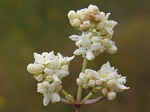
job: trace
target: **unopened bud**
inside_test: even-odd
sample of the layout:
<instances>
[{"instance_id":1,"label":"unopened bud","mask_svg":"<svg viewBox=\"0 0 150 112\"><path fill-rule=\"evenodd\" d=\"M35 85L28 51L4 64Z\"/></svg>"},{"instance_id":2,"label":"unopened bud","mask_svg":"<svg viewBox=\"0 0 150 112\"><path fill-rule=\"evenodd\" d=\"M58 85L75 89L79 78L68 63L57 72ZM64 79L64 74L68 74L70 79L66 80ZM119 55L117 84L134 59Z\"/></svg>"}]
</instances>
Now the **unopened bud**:
<instances>
[{"instance_id":1,"label":"unopened bud","mask_svg":"<svg viewBox=\"0 0 150 112\"><path fill-rule=\"evenodd\" d=\"M109 87L113 87L115 85L115 81L113 80L109 80L107 83L107 84Z\"/></svg>"},{"instance_id":2,"label":"unopened bud","mask_svg":"<svg viewBox=\"0 0 150 112\"><path fill-rule=\"evenodd\" d=\"M78 19L73 19L73 21L71 23L72 27L73 26L79 27L81 23L82 22Z\"/></svg>"},{"instance_id":3,"label":"unopened bud","mask_svg":"<svg viewBox=\"0 0 150 112\"><path fill-rule=\"evenodd\" d=\"M47 75L46 78L49 82L53 81L53 77L51 75Z\"/></svg>"},{"instance_id":4,"label":"unopened bud","mask_svg":"<svg viewBox=\"0 0 150 112\"><path fill-rule=\"evenodd\" d=\"M105 96L108 92L109 91L105 88L101 90L102 94Z\"/></svg>"},{"instance_id":5,"label":"unopened bud","mask_svg":"<svg viewBox=\"0 0 150 112\"><path fill-rule=\"evenodd\" d=\"M90 21L84 21L83 24L85 28L90 28Z\"/></svg>"},{"instance_id":6,"label":"unopened bud","mask_svg":"<svg viewBox=\"0 0 150 112\"><path fill-rule=\"evenodd\" d=\"M91 87L95 87L95 80L91 80L93 79L89 80L88 86Z\"/></svg>"},{"instance_id":7,"label":"unopened bud","mask_svg":"<svg viewBox=\"0 0 150 112\"><path fill-rule=\"evenodd\" d=\"M112 46L109 48L108 47L108 52L111 54L113 54L117 52L118 48L114 45Z\"/></svg>"},{"instance_id":8,"label":"unopened bud","mask_svg":"<svg viewBox=\"0 0 150 112\"><path fill-rule=\"evenodd\" d=\"M103 82L100 80L96 80L96 85L101 86Z\"/></svg>"},{"instance_id":9,"label":"unopened bud","mask_svg":"<svg viewBox=\"0 0 150 112\"><path fill-rule=\"evenodd\" d=\"M85 83L81 86L85 89L88 89L89 88L88 84Z\"/></svg>"},{"instance_id":10,"label":"unopened bud","mask_svg":"<svg viewBox=\"0 0 150 112\"><path fill-rule=\"evenodd\" d=\"M35 79L39 82L41 82L43 79L43 75L38 75Z\"/></svg>"},{"instance_id":11,"label":"unopened bud","mask_svg":"<svg viewBox=\"0 0 150 112\"><path fill-rule=\"evenodd\" d=\"M76 18L76 14L75 11L71 10L70 12L69 10L68 17L71 21L72 20L75 18Z\"/></svg>"},{"instance_id":12,"label":"unopened bud","mask_svg":"<svg viewBox=\"0 0 150 112\"><path fill-rule=\"evenodd\" d=\"M110 91L112 92L107 93L107 98L110 100L112 100L116 98L116 93L114 91Z\"/></svg>"},{"instance_id":13,"label":"unopened bud","mask_svg":"<svg viewBox=\"0 0 150 112\"><path fill-rule=\"evenodd\" d=\"M88 9L93 13L96 14L100 13L99 12L99 8L97 6L93 5L89 5Z\"/></svg>"},{"instance_id":14,"label":"unopened bud","mask_svg":"<svg viewBox=\"0 0 150 112\"><path fill-rule=\"evenodd\" d=\"M76 80L77 85L82 86L83 82L78 78Z\"/></svg>"}]
</instances>

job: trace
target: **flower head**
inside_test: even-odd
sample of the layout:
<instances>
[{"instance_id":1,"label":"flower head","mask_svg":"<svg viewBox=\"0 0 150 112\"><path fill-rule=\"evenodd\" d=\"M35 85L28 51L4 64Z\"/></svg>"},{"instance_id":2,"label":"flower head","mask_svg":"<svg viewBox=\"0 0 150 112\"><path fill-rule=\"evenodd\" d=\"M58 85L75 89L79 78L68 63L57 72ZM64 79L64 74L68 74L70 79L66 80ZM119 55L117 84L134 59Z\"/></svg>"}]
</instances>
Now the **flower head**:
<instances>
[{"instance_id":1,"label":"flower head","mask_svg":"<svg viewBox=\"0 0 150 112\"><path fill-rule=\"evenodd\" d=\"M37 92L42 93L44 96L43 102L44 106L47 106L49 102L55 103L56 102L60 101L60 98L59 93L62 89L62 79L68 75L69 75L69 65L71 60L74 59L74 56L68 57L64 57L59 53L56 54L58 55L54 55L54 53L52 50L50 53L46 52L41 53L43 54L34 53L35 62L33 64L29 64L27 67L27 71L32 74L33 74L35 79L39 82L37 85Z\"/></svg>"},{"instance_id":2,"label":"flower head","mask_svg":"<svg viewBox=\"0 0 150 112\"><path fill-rule=\"evenodd\" d=\"M91 61L96 57L94 56L100 55L98 54L105 52L103 51L113 54L117 51L117 47L115 46L115 42L111 41L109 38L105 38L103 37L99 34L95 35L94 33L90 31L85 31L87 32L82 32L82 35L71 35L69 38L74 41L76 42L76 46L78 46L78 50L77 48L74 52L75 55L81 55Z\"/></svg>"},{"instance_id":3,"label":"flower head","mask_svg":"<svg viewBox=\"0 0 150 112\"><path fill-rule=\"evenodd\" d=\"M43 102L44 106L47 106L50 101L53 103L58 102L60 101L60 97L56 90L56 85L52 83L51 85L49 82L45 81L41 83L38 83L37 86L37 92L42 93L44 96Z\"/></svg>"},{"instance_id":4,"label":"flower head","mask_svg":"<svg viewBox=\"0 0 150 112\"><path fill-rule=\"evenodd\" d=\"M69 75L69 66L70 62L74 57L75 56L68 57L64 57L59 53L56 55L55 56L53 51L49 52L51 53L45 52L41 53L43 54L34 53L35 63L31 64L30 63L27 67L28 72L34 75L35 79L37 79L37 81L42 82L40 81L46 80L50 82L58 81L61 82L61 78L66 76Z\"/></svg>"},{"instance_id":5,"label":"flower head","mask_svg":"<svg viewBox=\"0 0 150 112\"><path fill-rule=\"evenodd\" d=\"M117 24L117 22L113 20L108 20L110 13L105 14L104 12L100 11L98 7L95 5L89 5L88 8L84 8L80 10L76 11L78 12L72 11L74 10L69 11L68 16L70 22L72 26L82 31L94 30L101 33L103 35L112 36L113 34L113 29Z\"/></svg>"},{"instance_id":6,"label":"flower head","mask_svg":"<svg viewBox=\"0 0 150 112\"><path fill-rule=\"evenodd\" d=\"M112 100L116 98L116 94L117 92L121 92L125 90L129 89L129 87L127 87L124 85L126 82L126 77L124 77L120 75L117 73L117 69L114 69L116 68L110 66L109 62L108 62L104 64L103 64L99 71L95 71L90 69L86 69L85 71L80 73L79 78L77 78L77 81L76 79L78 85L82 86L84 89L88 89L95 93L96 92L100 91L102 94L102 95L106 97L110 100Z\"/></svg>"}]
</instances>

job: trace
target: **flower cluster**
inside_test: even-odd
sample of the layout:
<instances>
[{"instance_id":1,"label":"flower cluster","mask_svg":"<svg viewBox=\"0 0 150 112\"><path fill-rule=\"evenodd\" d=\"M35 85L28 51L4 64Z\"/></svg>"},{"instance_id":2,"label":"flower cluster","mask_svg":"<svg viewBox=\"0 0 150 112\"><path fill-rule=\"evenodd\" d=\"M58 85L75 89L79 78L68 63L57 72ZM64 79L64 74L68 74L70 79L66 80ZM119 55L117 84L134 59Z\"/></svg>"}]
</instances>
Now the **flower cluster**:
<instances>
[{"instance_id":1,"label":"flower cluster","mask_svg":"<svg viewBox=\"0 0 150 112\"><path fill-rule=\"evenodd\" d=\"M99 8L97 6L93 5L89 5L88 8L86 8L79 10L76 12L72 10L68 13L68 17L72 26L82 31L93 30L94 30L101 33L101 35L106 36L112 36L113 34L113 29L117 23L117 22L112 20L108 20L110 13L105 14L104 12L100 12Z\"/></svg>"},{"instance_id":2,"label":"flower cluster","mask_svg":"<svg viewBox=\"0 0 150 112\"><path fill-rule=\"evenodd\" d=\"M113 54L119 49L115 46L115 42L108 38L105 38L100 35L93 35L95 34L89 31L85 32L82 32L82 35L73 35L69 37L71 40L76 41L76 46L80 47L74 51L74 54L77 55L81 55L91 61L95 58L95 56L99 55L100 53L107 52L111 54Z\"/></svg>"},{"instance_id":3,"label":"flower cluster","mask_svg":"<svg viewBox=\"0 0 150 112\"><path fill-rule=\"evenodd\" d=\"M56 54L58 55L54 55L54 53L52 50L50 53L46 52L44 52L41 54L34 53L35 62L28 65L27 68L28 72L34 75L34 77L39 83L37 85L37 92L42 93L44 95L44 99L43 102L45 106L48 105L48 104L51 100L53 104L54 103L60 101L59 91L61 91L62 87L62 79L68 75L69 75L69 66L70 62L74 57L75 56L69 57L64 57L59 53Z\"/></svg>"},{"instance_id":4,"label":"flower cluster","mask_svg":"<svg viewBox=\"0 0 150 112\"><path fill-rule=\"evenodd\" d=\"M68 17L72 26L82 31L82 35L72 35L69 37L71 40L76 41L76 46L80 47L76 50L74 52L75 55L81 55L91 61L92 60L98 55L101 53L105 52L104 51L109 53L112 54L117 53L115 52L119 49L115 46L115 42L111 40L112 38L113 33L113 29L117 23L118 22L116 22L112 20L108 20L110 13L105 14L104 12L100 12L97 6L91 5L89 5L89 7L76 11L78 12L73 11L73 10L68 13Z\"/></svg>"},{"instance_id":5,"label":"flower cluster","mask_svg":"<svg viewBox=\"0 0 150 112\"><path fill-rule=\"evenodd\" d=\"M98 92L99 91L101 92L103 96L109 98L107 99L112 100L116 98L116 94L117 92L121 92L125 90L125 89L129 89L129 87L127 87L124 85L126 82L126 77L124 77L120 75L117 73L117 69L114 69L116 68L110 66L109 62L108 62L103 65L102 66L99 71L95 71L90 69L86 69L85 71L80 73L79 78L77 78L77 85L78 85L84 88L84 89L88 89L92 91L94 93Z\"/></svg>"}]
</instances>

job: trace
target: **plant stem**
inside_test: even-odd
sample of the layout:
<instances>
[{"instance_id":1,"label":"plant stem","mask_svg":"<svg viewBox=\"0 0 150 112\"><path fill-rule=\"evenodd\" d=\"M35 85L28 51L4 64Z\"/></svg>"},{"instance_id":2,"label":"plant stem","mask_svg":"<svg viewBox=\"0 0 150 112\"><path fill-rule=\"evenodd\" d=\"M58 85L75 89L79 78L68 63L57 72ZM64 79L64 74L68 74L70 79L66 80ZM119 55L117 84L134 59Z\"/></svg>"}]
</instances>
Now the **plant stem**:
<instances>
[{"instance_id":1,"label":"plant stem","mask_svg":"<svg viewBox=\"0 0 150 112\"><path fill-rule=\"evenodd\" d=\"M77 102L80 102L81 100L82 88L81 86L78 86L77 97Z\"/></svg>"},{"instance_id":2,"label":"plant stem","mask_svg":"<svg viewBox=\"0 0 150 112\"><path fill-rule=\"evenodd\" d=\"M97 103L105 99L107 97L101 96L98 97L94 99L87 100L83 103L86 104L90 104Z\"/></svg>"},{"instance_id":3,"label":"plant stem","mask_svg":"<svg viewBox=\"0 0 150 112\"><path fill-rule=\"evenodd\" d=\"M80 102L81 100L82 91L82 87L80 86L78 86L77 97L77 102ZM87 66L87 60L88 59L84 58L82 68L82 72L84 72Z\"/></svg>"},{"instance_id":4,"label":"plant stem","mask_svg":"<svg viewBox=\"0 0 150 112\"><path fill-rule=\"evenodd\" d=\"M85 58L84 57L82 68L82 72L84 72L87 66L87 62L89 61Z\"/></svg>"},{"instance_id":5,"label":"plant stem","mask_svg":"<svg viewBox=\"0 0 150 112\"><path fill-rule=\"evenodd\" d=\"M67 98L70 102L75 103L75 101L63 88L62 92Z\"/></svg>"},{"instance_id":6,"label":"plant stem","mask_svg":"<svg viewBox=\"0 0 150 112\"><path fill-rule=\"evenodd\" d=\"M80 109L81 108L76 108L76 112L81 112Z\"/></svg>"},{"instance_id":7,"label":"plant stem","mask_svg":"<svg viewBox=\"0 0 150 112\"><path fill-rule=\"evenodd\" d=\"M81 104L85 104L83 103L90 98L92 98L90 97L94 94L91 92L81 101Z\"/></svg>"}]
</instances>

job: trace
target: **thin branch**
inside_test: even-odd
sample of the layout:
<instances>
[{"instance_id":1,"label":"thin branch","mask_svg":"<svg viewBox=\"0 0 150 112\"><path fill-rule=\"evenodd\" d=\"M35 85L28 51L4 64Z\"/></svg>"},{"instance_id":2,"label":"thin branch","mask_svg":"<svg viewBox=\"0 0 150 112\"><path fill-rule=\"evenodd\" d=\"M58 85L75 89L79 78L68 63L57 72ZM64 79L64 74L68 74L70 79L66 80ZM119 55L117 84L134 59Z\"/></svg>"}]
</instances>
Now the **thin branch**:
<instances>
[{"instance_id":1,"label":"thin branch","mask_svg":"<svg viewBox=\"0 0 150 112\"><path fill-rule=\"evenodd\" d=\"M60 98L61 101L65 103L72 104L69 100L62 98Z\"/></svg>"},{"instance_id":2,"label":"thin branch","mask_svg":"<svg viewBox=\"0 0 150 112\"><path fill-rule=\"evenodd\" d=\"M97 103L105 99L107 97L101 96L99 97L94 99L88 100L85 101L84 104L90 104Z\"/></svg>"}]
</instances>

